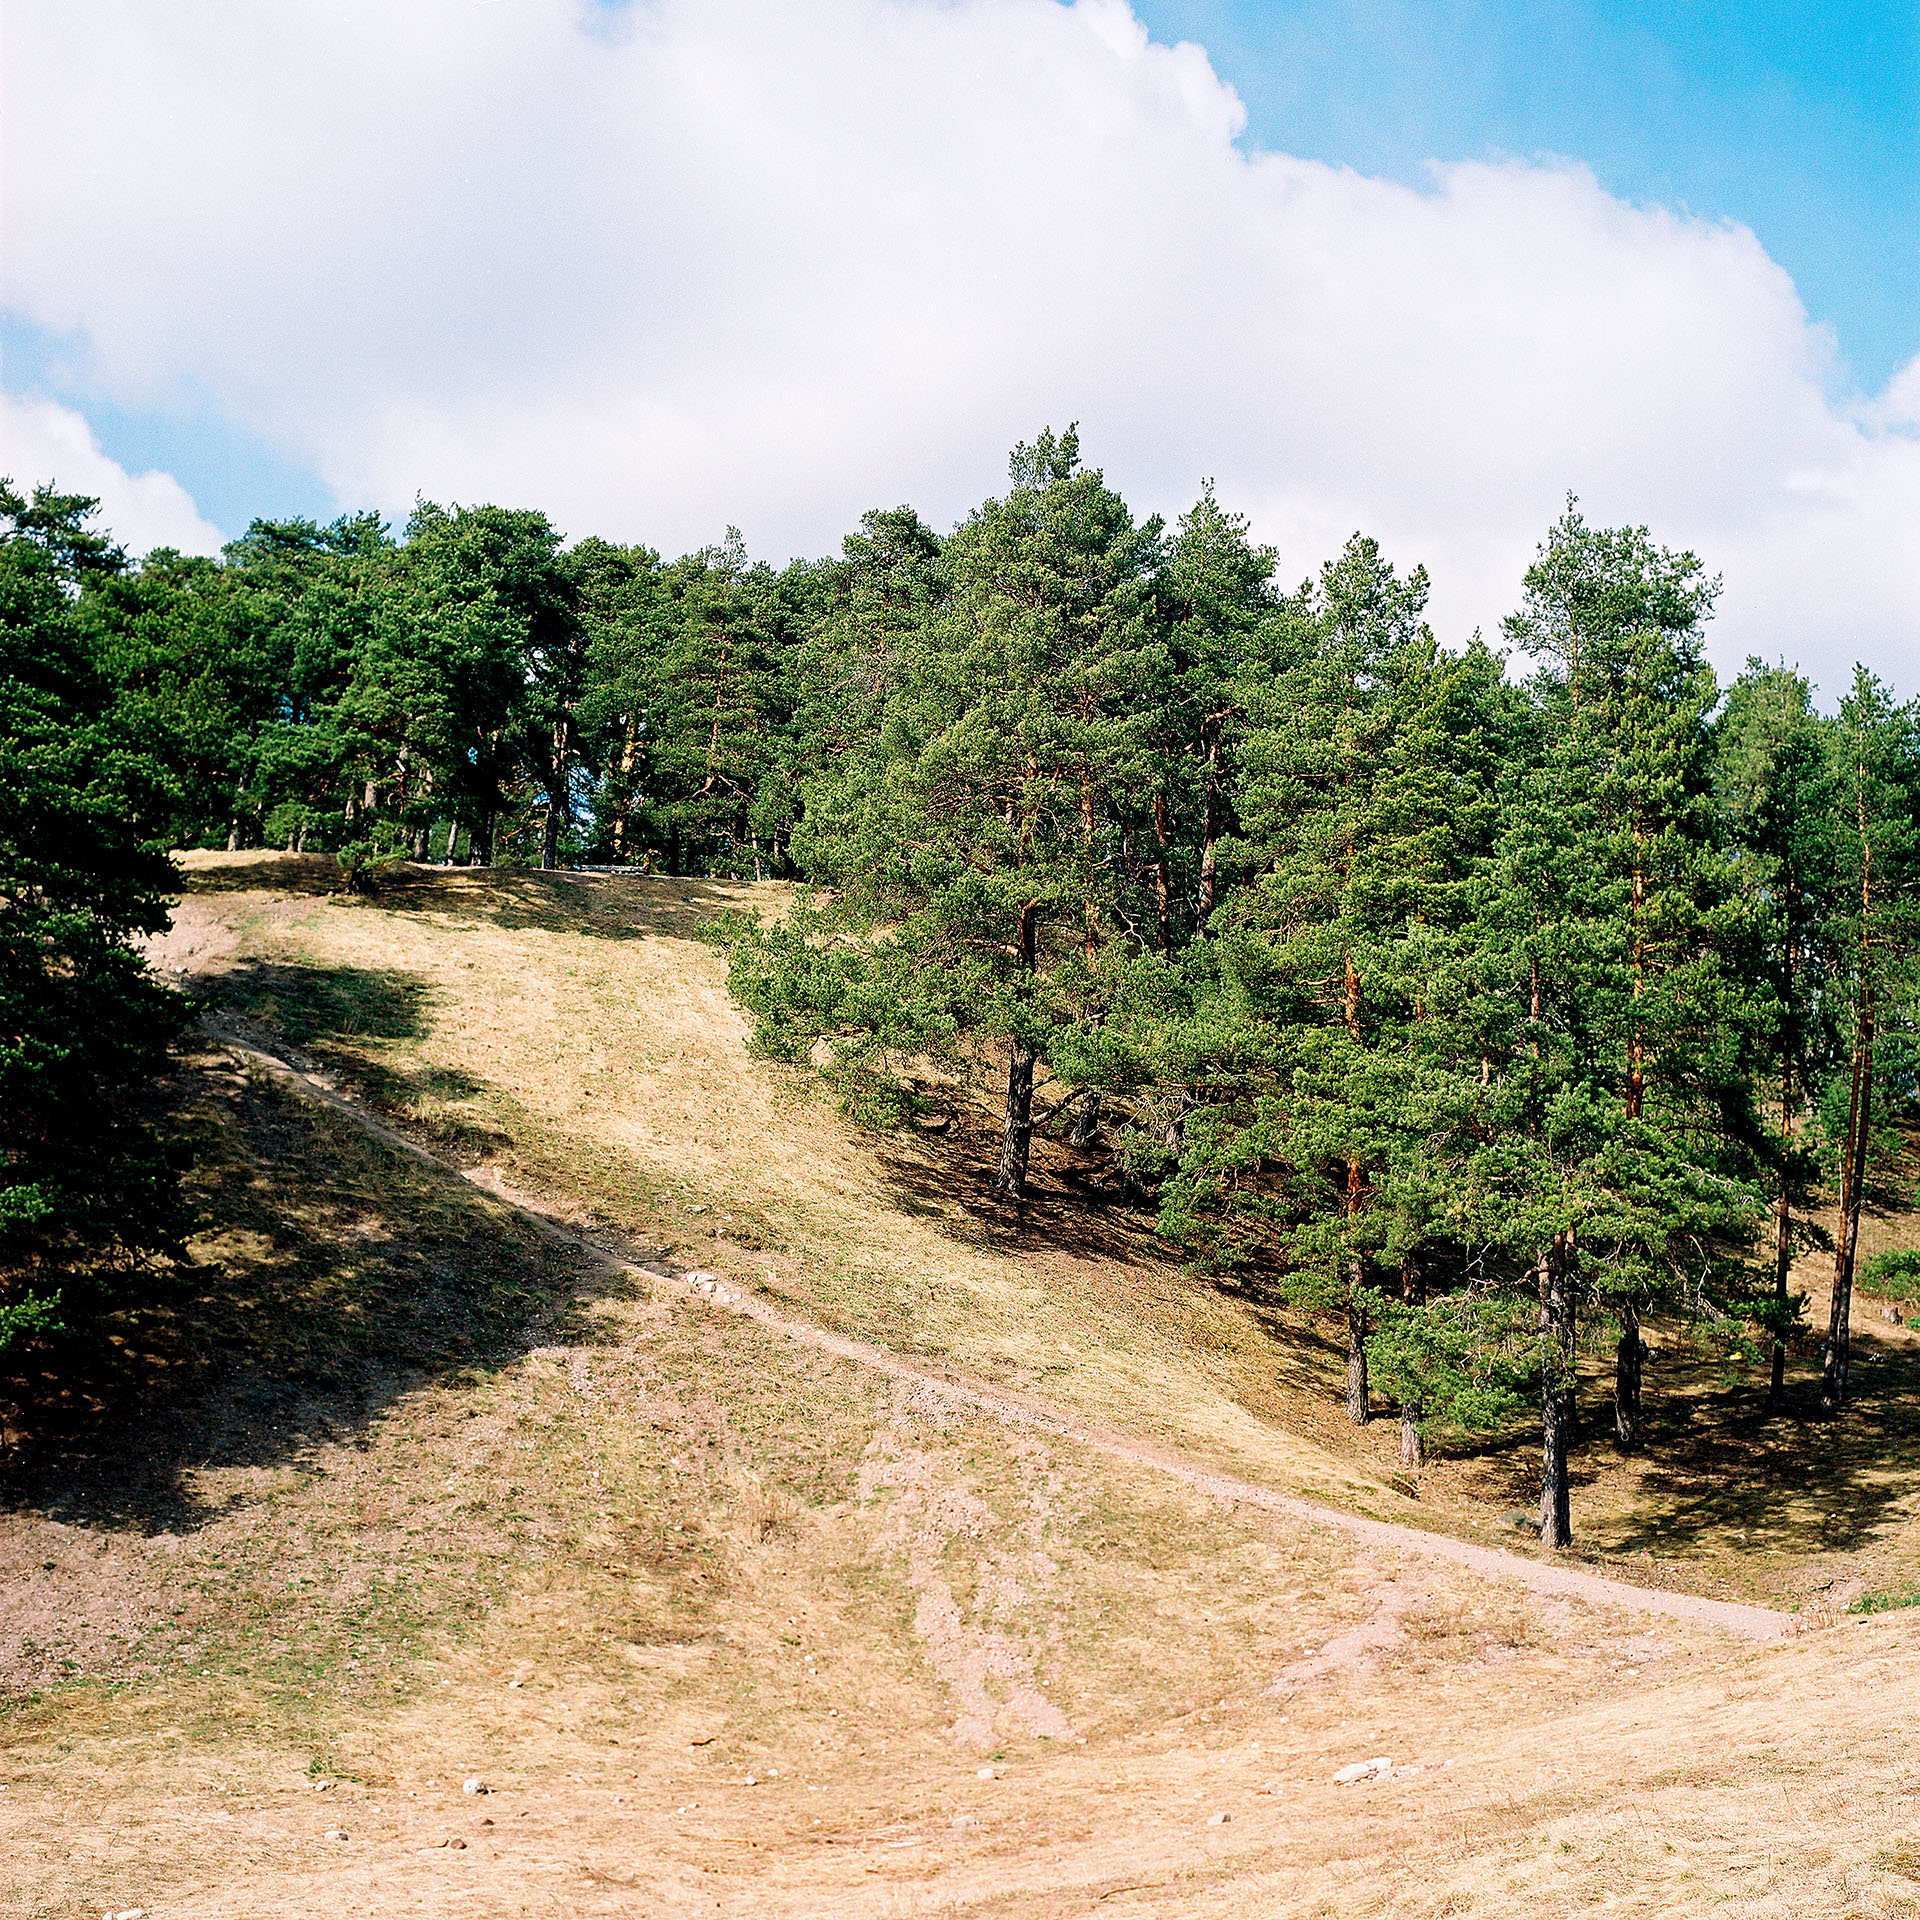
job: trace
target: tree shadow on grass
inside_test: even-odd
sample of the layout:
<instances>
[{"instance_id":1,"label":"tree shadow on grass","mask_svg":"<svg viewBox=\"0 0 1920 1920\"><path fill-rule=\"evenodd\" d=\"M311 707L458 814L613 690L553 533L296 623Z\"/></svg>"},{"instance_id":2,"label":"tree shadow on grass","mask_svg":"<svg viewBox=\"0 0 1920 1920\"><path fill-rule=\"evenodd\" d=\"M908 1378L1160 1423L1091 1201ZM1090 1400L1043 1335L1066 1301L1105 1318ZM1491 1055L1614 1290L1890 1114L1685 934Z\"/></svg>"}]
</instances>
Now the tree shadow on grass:
<instances>
[{"instance_id":1,"label":"tree shadow on grass","mask_svg":"<svg viewBox=\"0 0 1920 1920\"><path fill-rule=\"evenodd\" d=\"M469 1158L484 1158L509 1144L500 1128L461 1113L452 1103L473 1100L487 1091L486 1083L463 1069L408 1058L402 1067L388 1057L382 1044L423 1040L430 1033L431 987L422 977L404 970L244 960L202 983L219 1025L304 1071L325 1070L348 1082L382 1112L417 1116L438 1144Z\"/></svg>"},{"instance_id":2,"label":"tree shadow on grass","mask_svg":"<svg viewBox=\"0 0 1920 1920\"><path fill-rule=\"evenodd\" d=\"M234 1469L269 1470L296 1463L311 1447L360 1439L395 1400L434 1383L480 1377L513 1361L579 1312L578 1263L504 1206L364 1132L349 1119L235 1068L230 1057L208 1051L191 1058L181 1076L182 1107L202 1146L191 1184L203 1218L193 1265L105 1324L103 1341L60 1356L59 1380L0 1381L0 1394L26 1395L10 1419L14 1442L0 1457L0 1505L94 1527L180 1533L205 1523L254 1490Z\"/></svg>"},{"instance_id":3,"label":"tree shadow on grass","mask_svg":"<svg viewBox=\"0 0 1920 1920\"><path fill-rule=\"evenodd\" d=\"M330 854L290 854L269 850L252 850L237 854L195 853L174 856L181 861L181 893L186 896L267 891L283 894L323 896L343 892L346 882L338 861Z\"/></svg>"},{"instance_id":4,"label":"tree shadow on grass","mask_svg":"<svg viewBox=\"0 0 1920 1920\"><path fill-rule=\"evenodd\" d=\"M1880 1340L1856 1327L1853 1403L1839 1419L1824 1417L1805 1355L1790 1369L1786 1405L1770 1411L1763 1376L1730 1379L1719 1360L1670 1346L1647 1375L1640 1446L1628 1457L1615 1447L1610 1368L1588 1358L1581 1370L1575 1437L1569 1461L1576 1543L1587 1548L1603 1537L1607 1553L1669 1560L1742 1551L1801 1556L1868 1551L1904 1530L1920 1479L1920 1344ZM1444 1436L1434 1456L1473 1468L1487 1498L1527 1512L1538 1510L1540 1480L1538 1417L1530 1408L1491 1434Z\"/></svg>"},{"instance_id":5,"label":"tree shadow on grass","mask_svg":"<svg viewBox=\"0 0 1920 1920\"><path fill-rule=\"evenodd\" d=\"M369 1040L417 1040L428 1033L429 988L423 978L403 970L332 965L310 966L251 959L236 963L212 983L212 998L249 1016L301 1048L323 1048L330 1043Z\"/></svg>"},{"instance_id":6,"label":"tree shadow on grass","mask_svg":"<svg viewBox=\"0 0 1920 1920\"><path fill-rule=\"evenodd\" d=\"M738 887L723 881L627 872L597 874L519 869L442 869L408 864L382 875L372 905L392 911L437 913L507 930L566 931L614 941L644 938L696 939L705 924L743 903Z\"/></svg>"},{"instance_id":7,"label":"tree shadow on grass","mask_svg":"<svg viewBox=\"0 0 1920 1920\"><path fill-rule=\"evenodd\" d=\"M1032 1144L1026 1197L1017 1203L997 1190L1000 1133L962 1112L943 1131L881 1141L875 1154L901 1211L942 1219L944 1231L965 1246L1002 1253L1046 1251L1071 1259L1129 1264L1148 1259L1164 1265L1166 1248L1153 1235L1150 1222L1097 1155L1082 1153L1037 1134Z\"/></svg>"},{"instance_id":8,"label":"tree shadow on grass","mask_svg":"<svg viewBox=\"0 0 1920 1920\"><path fill-rule=\"evenodd\" d=\"M348 898L344 876L332 855L252 851L230 855L197 853L183 869L181 891L186 896L248 892L338 897L339 909L432 913L510 930L574 931L611 939L654 937L693 939L708 921L749 901L740 883L624 870L602 873L514 868L466 868L404 862L374 871L370 897ZM775 908L785 902L786 889L770 884L759 897Z\"/></svg>"}]
</instances>

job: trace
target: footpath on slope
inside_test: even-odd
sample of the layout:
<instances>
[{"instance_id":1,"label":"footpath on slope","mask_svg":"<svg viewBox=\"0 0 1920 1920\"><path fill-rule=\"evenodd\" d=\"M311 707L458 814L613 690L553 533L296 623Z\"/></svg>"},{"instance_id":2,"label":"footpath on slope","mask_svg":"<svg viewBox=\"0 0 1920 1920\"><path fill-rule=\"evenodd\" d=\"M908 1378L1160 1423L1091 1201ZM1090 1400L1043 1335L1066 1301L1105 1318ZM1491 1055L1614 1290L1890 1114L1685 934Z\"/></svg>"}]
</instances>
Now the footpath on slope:
<instances>
[{"instance_id":1,"label":"footpath on slope","mask_svg":"<svg viewBox=\"0 0 1920 1920\"><path fill-rule=\"evenodd\" d=\"M216 1043L415 1160L508 1206L548 1241L576 1251L607 1271L638 1273L731 1312L742 1314L790 1339L979 1410L1007 1423L1047 1431L1099 1453L1156 1471L1219 1498L1343 1531L1359 1543L1451 1562L1490 1578L1518 1581L1536 1592L1666 1616L1760 1641L1783 1637L1793 1629L1793 1617L1771 1609L1656 1589L1393 1522L1375 1520L1247 1481L1125 1433L1079 1420L1036 1395L937 1372L889 1350L812 1324L701 1269L678 1274L648 1264L630 1247L611 1246L556 1217L494 1176L458 1167L382 1121L360 1102L209 1018L203 1029Z\"/></svg>"}]
</instances>

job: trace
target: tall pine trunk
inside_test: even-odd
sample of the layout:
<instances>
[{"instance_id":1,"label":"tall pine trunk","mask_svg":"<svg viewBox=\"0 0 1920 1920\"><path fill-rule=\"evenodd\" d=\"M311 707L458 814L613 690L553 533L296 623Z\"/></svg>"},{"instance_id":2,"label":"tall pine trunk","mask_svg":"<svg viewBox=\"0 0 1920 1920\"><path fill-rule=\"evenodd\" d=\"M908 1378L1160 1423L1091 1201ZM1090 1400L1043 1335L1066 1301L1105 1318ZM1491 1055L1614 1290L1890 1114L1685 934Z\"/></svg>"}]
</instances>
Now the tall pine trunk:
<instances>
[{"instance_id":1,"label":"tall pine trunk","mask_svg":"<svg viewBox=\"0 0 1920 1920\"><path fill-rule=\"evenodd\" d=\"M1348 1350L1346 1405L1348 1416L1355 1425L1364 1426L1370 1421L1370 1385L1365 1342L1368 1326L1364 1294L1364 1268L1361 1254L1350 1245L1346 1263L1346 1310ZM1350 1237L1364 1202L1364 1174L1359 1162L1348 1162L1344 1208Z\"/></svg>"},{"instance_id":2,"label":"tall pine trunk","mask_svg":"<svg viewBox=\"0 0 1920 1920\"><path fill-rule=\"evenodd\" d=\"M1031 1116L1035 1053L1016 1039L1011 1044L1003 1141L996 1183L999 1191L1016 1199L1023 1199L1028 1169L1032 1127Z\"/></svg>"},{"instance_id":3,"label":"tall pine trunk","mask_svg":"<svg viewBox=\"0 0 1920 1920\"><path fill-rule=\"evenodd\" d=\"M1400 1458L1403 1465L1415 1468L1424 1465L1424 1445L1421 1423L1425 1409L1418 1399L1403 1399L1401 1406ZM1409 1257L1402 1262L1402 1301L1410 1308L1425 1304L1425 1284L1423 1272Z\"/></svg>"},{"instance_id":4,"label":"tall pine trunk","mask_svg":"<svg viewBox=\"0 0 1920 1920\"><path fill-rule=\"evenodd\" d=\"M1171 932L1171 896L1170 865L1168 849L1169 833L1168 810L1164 794L1156 794L1154 805L1155 828L1158 851L1155 866L1156 912L1156 946L1163 955L1170 950Z\"/></svg>"},{"instance_id":5,"label":"tall pine trunk","mask_svg":"<svg viewBox=\"0 0 1920 1920\"><path fill-rule=\"evenodd\" d=\"M1541 1514L1541 1538L1546 1547L1559 1548L1571 1543L1568 1460L1576 1402L1571 1379L1574 1323L1568 1235L1558 1232L1541 1257L1542 1406L1543 1424Z\"/></svg>"},{"instance_id":6,"label":"tall pine trunk","mask_svg":"<svg viewBox=\"0 0 1920 1920\"><path fill-rule=\"evenodd\" d=\"M1843 1158L1840 1215L1829 1331L1823 1357L1822 1406L1833 1414L1846 1404L1850 1363L1850 1310L1870 1132L1875 1024L1870 926L1872 903L1872 851L1867 829L1864 787L1857 789L1858 822L1861 841L1860 921L1855 1026L1848 1119Z\"/></svg>"},{"instance_id":7,"label":"tall pine trunk","mask_svg":"<svg viewBox=\"0 0 1920 1920\"><path fill-rule=\"evenodd\" d=\"M1822 1409L1834 1413L1846 1403L1850 1362L1850 1311L1870 1126L1872 1083L1873 1017L1870 994L1863 979L1859 1001L1842 1176L1842 1189L1829 1329L1823 1357Z\"/></svg>"},{"instance_id":8,"label":"tall pine trunk","mask_svg":"<svg viewBox=\"0 0 1920 1920\"><path fill-rule=\"evenodd\" d=\"M1016 1199L1024 1199L1032 1131L1032 1094L1036 1055L1015 1036L1011 1041L1002 1148L996 1182L997 1190ZM1021 911L1017 952L1023 974L1030 977L1037 959L1037 906L1029 902Z\"/></svg>"},{"instance_id":9,"label":"tall pine trunk","mask_svg":"<svg viewBox=\"0 0 1920 1920\"><path fill-rule=\"evenodd\" d=\"M543 824L541 870L551 871L556 869L561 832L568 816L566 785L568 750L568 724L564 716L553 723L550 736L550 760L547 784L547 806Z\"/></svg>"},{"instance_id":10,"label":"tall pine trunk","mask_svg":"<svg viewBox=\"0 0 1920 1920\"><path fill-rule=\"evenodd\" d=\"M1786 1345L1785 1336L1792 1255L1792 1181L1791 1170L1794 1106L1793 1000L1795 988L1793 911L1798 892L1791 874L1787 884L1786 929L1783 944L1783 1002L1786 1017L1781 1054L1781 1165L1776 1208L1774 1298L1778 1317L1771 1355L1768 1407L1778 1410L1784 1403Z\"/></svg>"},{"instance_id":11,"label":"tall pine trunk","mask_svg":"<svg viewBox=\"0 0 1920 1920\"><path fill-rule=\"evenodd\" d=\"M1636 1303L1624 1300L1620 1310L1621 1330L1616 1353L1615 1409L1616 1443L1621 1452L1631 1452L1637 1447L1640 1434L1644 1347Z\"/></svg>"},{"instance_id":12,"label":"tall pine trunk","mask_svg":"<svg viewBox=\"0 0 1920 1920\"><path fill-rule=\"evenodd\" d=\"M1368 1328L1362 1295L1363 1263L1351 1241L1365 1201L1366 1177L1361 1162L1349 1159L1346 1168L1346 1185L1343 1206L1349 1244L1347 1298L1348 1346L1347 1411L1354 1424L1364 1426L1370 1419L1369 1380L1364 1342ZM1350 950L1345 955L1343 1017L1347 1032L1357 1047L1359 1043L1360 978ZM1346 867L1351 870L1352 846L1349 842Z\"/></svg>"},{"instance_id":13,"label":"tall pine trunk","mask_svg":"<svg viewBox=\"0 0 1920 1920\"><path fill-rule=\"evenodd\" d=\"M1217 739L1209 743L1204 784L1204 814L1202 851L1199 866L1199 918L1203 925L1215 905L1216 845L1222 830L1221 812L1217 798L1219 747Z\"/></svg>"},{"instance_id":14,"label":"tall pine trunk","mask_svg":"<svg viewBox=\"0 0 1920 1920\"><path fill-rule=\"evenodd\" d=\"M624 742L619 761L619 773L616 787L617 807L611 823L610 844L614 864L624 864L627 857L627 843L632 796L632 776L637 757L638 731L635 718L629 714L624 723Z\"/></svg>"},{"instance_id":15,"label":"tall pine trunk","mask_svg":"<svg viewBox=\"0 0 1920 1920\"><path fill-rule=\"evenodd\" d=\"M1346 1405L1349 1418L1355 1425L1366 1426L1370 1418L1370 1387L1365 1342L1368 1326L1362 1289L1363 1283L1362 1262L1357 1254L1350 1256L1347 1267L1346 1313L1348 1340Z\"/></svg>"}]
</instances>

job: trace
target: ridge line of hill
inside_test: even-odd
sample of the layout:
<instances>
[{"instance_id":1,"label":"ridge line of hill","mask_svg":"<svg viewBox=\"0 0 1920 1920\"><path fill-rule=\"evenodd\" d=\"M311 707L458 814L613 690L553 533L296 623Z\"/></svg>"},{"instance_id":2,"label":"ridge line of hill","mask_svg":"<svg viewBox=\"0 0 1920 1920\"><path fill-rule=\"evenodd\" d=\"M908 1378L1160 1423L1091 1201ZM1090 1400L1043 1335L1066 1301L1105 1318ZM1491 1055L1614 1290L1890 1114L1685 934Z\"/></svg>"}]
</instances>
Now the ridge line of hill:
<instances>
[{"instance_id":1,"label":"ridge line of hill","mask_svg":"<svg viewBox=\"0 0 1920 1920\"><path fill-rule=\"evenodd\" d=\"M941 1374L886 1348L820 1327L701 1269L679 1275L647 1264L630 1245L614 1247L553 1216L531 1197L449 1161L382 1121L363 1104L209 1018L202 1027L217 1043L308 1097L346 1116L362 1130L419 1162L507 1205L548 1241L576 1250L604 1268L635 1272L729 1311L741 1313L798 1342L1013 1424L1041 1428L1100 1453L1167 1475L1209 1495L1344 1531L1361 1544L1447 1560L1489 1578L1515 1580L1538 1593L1656 1613L1765 1642L1793 1632L1795 1617L1773 1609L1652 1588L1328 1506L1242 1479L1116 1430L1076 1419L1037 1396L962 1376Z\"/></svg>"}]
</instances>

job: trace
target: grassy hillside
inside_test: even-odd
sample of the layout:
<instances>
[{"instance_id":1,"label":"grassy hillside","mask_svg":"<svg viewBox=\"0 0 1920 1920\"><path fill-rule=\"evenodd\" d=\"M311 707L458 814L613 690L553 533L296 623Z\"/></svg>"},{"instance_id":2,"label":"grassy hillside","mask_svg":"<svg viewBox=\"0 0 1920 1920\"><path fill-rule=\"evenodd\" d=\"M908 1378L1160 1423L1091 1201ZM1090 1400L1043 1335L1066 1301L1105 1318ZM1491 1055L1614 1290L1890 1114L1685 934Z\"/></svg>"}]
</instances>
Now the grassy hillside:
<instances>
[{"instance_id":1,"label":"grassy hillside","mask_svg":"<svg viewBox=\"0 0 1920 1920\"><path fill-rule=\"evenodd\" d=\"M728 906L780 912L786 889L637 877L416 871L369 904L341 896L331 862L199 855L171 955L204 975L219 1008L253 1020L467 1161L790 1303L812 1319L999 1382L1041 1389L1070 1409L1192 1451L1238 1473L1422 1525L1481 1535L1537 1496L1536 1442L1525 1422L1503 1439L1446 1449L1414 1486L1399 1471L1394 1422L1357 1433L1342 1413L1344 1328L1289 1311L1262 1292L1195 1282L1169 1258L1088 1157L1043 1140L1032 1202L1018 1214L990 1193L997 1114L962 1104L949 1134L875 1140L850 1132L805 1084L745 1059L743 1018L725 995L722 959L696 938L697 927ZM1589 1354L1583 1394L1594 1436L1576 1458L1576 1518L1582 1554L1633 1576L1790 1606L1848 1584L1887 1587L1920 1580L1920 1338L1863 1295L1856 1318L1861 1414L1837 1429L1811 1421L1812 1352L1797 1367L1801 1418L1767 1419L1761 1389L1671 1328L1653 1327L1647 1452L1623 1464L1607 1442L1611 1351ZM1809 1259L1799 1277L1825 1321L1822 1263ZM1881 1217L1870 1227L1869 1252L1915 1224Z\"/></svg>"},{"instance_id":2,"label":"grassy hillside","mask_svg":"<svg viewBox=\"0 0 1920 1920\"><path fill-rule=\"evenodd\" d=\"M137 1323L37 1442L11 1451L0 1531L0 1913L1159 1914L1639 1912L1896 1913L1920 1903L1912 1616L1848 1619L1767 1648L1483 1581L1216 1499L810 1351L674 1288L580 1262L498 1204L207 1045L183 1069L181 1096L202 1136L200 1264L169 1307ZM722 903L779 904L779 890L525 874L422 874L369 903L329 897L326 863L202 856L162 959L212 999L214 1019L352 1087L497 1185L636 1235L668 1270L705 1266L863 1337L1010 1384L1269 1483L1485 1539L1527 1487L1524 1439L1463 1451L1396 1489L1391 1432L1345 1426L1331 1331L1180 1275L1086 1162L1050 1145L1024 1218L988 1201L985 1125L876 1146L744 1053L717 959L692 933ZM1663 1338L1653 1453L1626 1468L1589 1446L1575 1500L1588 1551L1660 1580L1835 1612L1851 1593L1920 1578L1919 1458L1865 1465L1914 1418L1909 1336L1863 1303L1864 1413L1843 1433L1759 1420L1753 1399ZM1346 1789L1332 1772L1379 1754L1414 1772Z\"/></svg>"}]
</instances>

